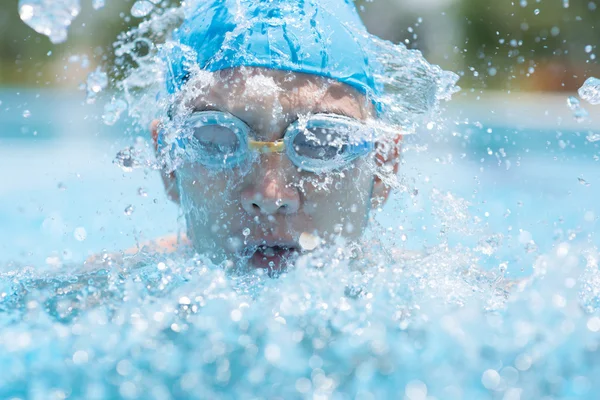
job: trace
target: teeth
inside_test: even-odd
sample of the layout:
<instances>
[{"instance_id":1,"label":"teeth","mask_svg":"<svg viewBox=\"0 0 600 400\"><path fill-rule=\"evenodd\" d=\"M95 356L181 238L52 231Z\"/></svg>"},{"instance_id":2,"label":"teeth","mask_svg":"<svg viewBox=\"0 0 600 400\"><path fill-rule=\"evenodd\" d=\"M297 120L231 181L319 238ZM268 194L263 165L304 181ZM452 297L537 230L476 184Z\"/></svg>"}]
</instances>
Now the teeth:
<instances>
[{"instance_id":1,"label":"teeth","mask_svg":"<svg viewBox=\"0 0 600 400\"><path fill-rule=\"evenodd\" d=\"M310 251L314 250L315 248L319 246L320 242L320 238L318 236L311 234L307 232L303 232L300 236L299 241L299 243L303 250Z\"/></svg>"}]
</instances>

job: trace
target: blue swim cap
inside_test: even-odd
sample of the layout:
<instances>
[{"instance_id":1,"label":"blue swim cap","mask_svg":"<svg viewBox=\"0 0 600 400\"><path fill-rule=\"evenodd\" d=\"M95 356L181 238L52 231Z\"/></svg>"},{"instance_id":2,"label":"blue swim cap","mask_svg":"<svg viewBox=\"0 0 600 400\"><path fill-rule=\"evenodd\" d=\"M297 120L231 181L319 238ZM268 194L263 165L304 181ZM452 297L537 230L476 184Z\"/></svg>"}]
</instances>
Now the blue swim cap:
<instances>
[{"instance_id":1,"label":"blue swim cap","mask_svg":"<svg viewBox=\"0 0 600 400\"><path fill-rule=\"evenodd\" d=\"M381 85L374 80L373 73L380 67L367 51L369 35L351 0L199 0L195 5L188 6L184 22L173 34L175 45L166 53L167 71L167 86L169 93L177 92L189 77L189 62L182 47L194 50L195 61L201 69L211 72L241 66L260 67L318 75L338 80L372 96L377 96L381 91Z\"/></svg>"}]
</instances>

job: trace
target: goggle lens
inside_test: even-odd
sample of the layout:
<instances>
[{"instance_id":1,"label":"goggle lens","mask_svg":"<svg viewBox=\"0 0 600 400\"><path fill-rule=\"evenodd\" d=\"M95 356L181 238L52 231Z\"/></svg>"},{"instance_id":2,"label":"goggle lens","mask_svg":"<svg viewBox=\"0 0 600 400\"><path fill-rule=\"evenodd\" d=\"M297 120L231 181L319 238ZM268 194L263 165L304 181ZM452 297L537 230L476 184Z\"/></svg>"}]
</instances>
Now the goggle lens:
<instances>
[{"instance_id":1,"label":"goggle lens","mask_svg":"<svg viewBox=\"0 0 600 400\"><path fill-rule=\"evenodd\" d=\"M365 137L365 126L348 118L322 114L318 114L301 123L297 121L288 128L284 137L284 146L274 146L265 142L249 142L250 129L244 122L229 114L216 111L205 111L194 114L185 124L185 139L178 141L188 154L190 161L196 160L207 167L218 168L231 168L244 160L250 147L267 152L278 152L284 150L295 165L303 170L318 173L341 168L356 158L370 151L372 147L369 136ZM270 150L263 146L255 146L264 143L277 150Z\"/></svg>"}]
</instances>

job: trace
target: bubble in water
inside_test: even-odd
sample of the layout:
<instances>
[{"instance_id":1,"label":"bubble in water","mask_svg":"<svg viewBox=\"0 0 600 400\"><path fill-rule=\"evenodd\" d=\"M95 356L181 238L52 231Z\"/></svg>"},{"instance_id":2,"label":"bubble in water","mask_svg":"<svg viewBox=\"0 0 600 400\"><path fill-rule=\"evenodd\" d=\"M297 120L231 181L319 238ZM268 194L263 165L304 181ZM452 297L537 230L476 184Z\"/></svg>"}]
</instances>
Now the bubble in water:
<instances>
[{"instance_id":1,"label":"bubble in water","mask_svg":"<svg viewBox=\"0 0 600 400\"><path fill-rule=\"evenodd\" d=\"M105 5L105 0L92 0L92 4L93 8L97 10L103 8Z\"/></svg>"},{"instance_id":2,"label":"bubble in water","mask_svg":"<svg viewBox=\"0 0 600 400\"><path fill-rule=\"evenodd\" d=\"M89 74L87 80L87 103L93 103L98 93L99 93L107 87L108 83L108 79L107 74L98 67L97 69Z\"/></svg>"},{"instance_id":3,"label":"bubble in water","mask_svg":"<svg viewBox=\"0 0 600 400\"><path fill-rule=\"evenodd\" d=\"M250 235L250 230L249 228L245 228L242 233L244 233L242 234L246 237Z\"/></svg>"},{"instance_id":4,"label":"bubble in water","mask_svg":"<svg viewBox=\"0 0 600 400\"><path fill-rule=\"evenodd\" d=\"M135 17L140 18L147 16L152 10L154 6L153 5L152 3L146 0L138 0L138 1L134 3L131 9L131 15Z\"/></svg>"},{"instance_id":5,"label":"bubble in water","mask_svg":"<svg viewBox=\"0 0 600 400\"><path fill-rule=\"evenodd\" d=\"M110 103L107 103L104 107L104 113L102 117L105 124L111 126L115 124L119 119L123 111L127 110L127 104L124 100L113 97Z\"/></svg>"},{"instance_id":6,"label":"bubble in water","mask_svg":"<svg viewBox=\"0 0 600 400\"><path fill-rule=\"evenodd\" d=\"M124 214L128 216L132 215L134 209L133 205L128 205L124 210Z\"/></svg>"},{"instance_id":7,"label":"bubble in water","mask_svg":"<svg viewBox=\"0 0 600 400\"><path fill-rule=\"evenodd\" d=\"M583 85L578 91L579 96L584 100L593 105L597 105L600 104L600 79L594 77L590 77L585 81Z\"/></svg>"},{"instance_id":8,"label":"bubble in water","mask_svg":"<svg viewBox=\"0 0 600 400\"><path fill-rule=\"evenodd\" d=\"M84 241L87 237L87 233L84 227L76 227L73 234L76 240L79 241Z\"/></svg>"},{"instance_id":9,"label":"bubble in water","mask_svg":"<svg viewBox=\"0 0 600 400\"><path fill-rule=\"evenodd\" d=\"M587 53L591 53L591 52L593 48L591 45L586 45L585 48L585 52Z\"/></svg>"},{"instance_id":10,"label":"bubble in water","mask_svg":"<svg viewBox=\"0 0 600 400\"><path fill-rule=\"evenodd\" d=\"M142 197L147 197L147 193L145 189L143 187L139 187L141 188L138 188L138 195Z\"/></svg>"},{"instance_id":11,"label":"bubble in water","mask_svg":"<svg viewBox=\"0 0 600 400\"><path fill-rule=\"evenodd\" d=\"M22 114L22 115L24 118L28 118L32 115L31 114L30 110L24 110Z\"/></svg>"},{"instance_id":12,"label":"bubble in water","mask_svg":"<svg viewBox=\"0 0 600 400\"><path fill-rule=\"evenodd\" d=\"M67 37L67 30L73 20L80 13L80 4L79 0L19 0L19 13L20 17L23 21L37 32L48 36L51 42L55 44L61 43L65 41Z\"/></svg>"},{"instance_id":13,"label":"bubble in water","mask_svg":"<svg viewBox=\"0 0 600 400\"><path fill-rule=\"evenodd\" d=\"M66 190L66 185L64 183L60 182L59 182L57 186L58 189L62 191Z\"/></svg>"}]
</instances>

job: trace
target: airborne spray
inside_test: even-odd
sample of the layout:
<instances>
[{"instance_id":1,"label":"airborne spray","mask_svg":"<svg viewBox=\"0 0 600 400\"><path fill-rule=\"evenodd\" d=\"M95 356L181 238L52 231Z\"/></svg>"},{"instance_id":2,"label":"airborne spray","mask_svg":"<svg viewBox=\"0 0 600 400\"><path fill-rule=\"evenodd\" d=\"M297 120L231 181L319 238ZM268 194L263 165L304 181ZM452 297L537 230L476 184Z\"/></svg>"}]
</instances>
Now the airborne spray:
<instances>
[{"instance_id":1,"label":"airborne spray","mask_svg":"<svg viewBox=\"0 0 600 400\"><path fill-rule=\"evenodd\" d=\"M101 252L83 264L63 266L59 275L24 267L0 273L0 387L0 398L170 399L175 398L269 398L368 399L402 397L407 399L572 398L599 391L596 365L599 281L597 251L566 240L548 254L538 254L536 237L524 229L505 235L494 232L483 219L472 214L474 198L438 188L425 163L429 142L448 143L457 123L442 120L440 108L457 90L457 75L428 63L419 51L373 37L353 23L344 30L377 68L358 83L349 79L361 74L320 75L298 72L297 60L326 56L339 42L328 37L335 30L317 23L302 25L302 17L341 14L314 10L315 1L192 1L174 8L167 2L139 0L131 5L130 15L143 21L114 42L114 60L91 72L85 85L87 104L104 104L100 122L112 127L126 116L133 121L127 132L134 140L114 156L114 164L126 174L138 169L165 180L166 192L178 205L185 226L176 241L139 247L130 252ZM56 43L65 42L70 25L81 11L77 0L20 0L21 20ZM207 28L206 37L194 37L189 21L209 23L224 4L231 4L230 29L222 35ZM265 68L247 31L257 36L269 29L286 34L269 36L270 53L284 69ZM526 268L529 259L516 257L515 241L531 257L535 273L528 279L512 280L508 268ZM445 148L436 165L443 172L468 151ZM301 110L300 99L320 106L334 103L352 116L331 109ZM217 43L208 58L198 43ZM339 68L351 68L351 61L326 59ZM245 191L250 181L272 191ZM295 51L294 58L277 46L279 40ZM127 218L137 211L128 205L118 217ZM593 80L581 95L593 100ZM234 60L244 60L234 68L216 67ZM392 193L387 204L383 193L379 183ZM295 221L300 206L307 219ZM425 132L433 137L421 143L418 139ZM266 205L264 192L277 200ZM103 8L104 1L94 0L94 9ZM505 165L505 152L494 155ZM264 17L259 6L272 7ZM132 189L146 198L144 187ZM378 89L360 92L359 85ZM338 7L355 6L339 0ZM324 160L337 166L329 171ZM85 239L85 228L75 234Z\"/></svg>"}]
</instances>

